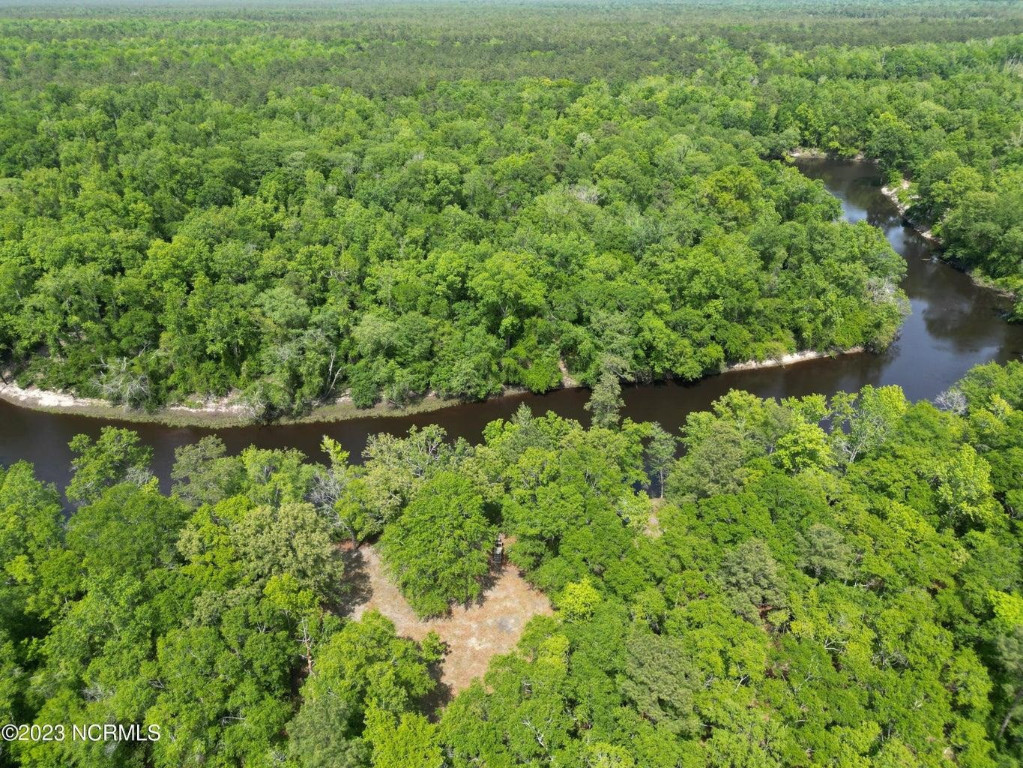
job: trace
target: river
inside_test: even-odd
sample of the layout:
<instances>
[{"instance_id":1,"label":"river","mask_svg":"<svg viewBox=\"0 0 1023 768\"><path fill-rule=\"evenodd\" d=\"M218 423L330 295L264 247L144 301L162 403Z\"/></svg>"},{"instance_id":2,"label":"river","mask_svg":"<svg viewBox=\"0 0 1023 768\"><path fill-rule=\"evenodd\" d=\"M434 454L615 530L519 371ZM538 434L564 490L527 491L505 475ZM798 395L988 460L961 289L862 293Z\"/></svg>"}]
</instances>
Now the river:
<instances>
[{"instance_id":1,"label":"river","mask_svg":"<svg viewBox=\"0 0 1023 768\"><path fill-rule=\"evenodd\" d=\"M635 420L656 420L667 429L677 430L689 412L706 409L712 401L736 387L767 398L856 390L865 385L900 385L912 400L934 398L979 362L1015 360L1023 356L1023 325L1008 325L1002 318L1007 302L994 292L975 285L969 277L935 258L933 247L902 222L893 204L881 194L879 177L873 164L830 160L804 160L798 166L808 176L821 179L842 204L845 217L851 221L865 220L883 229L895 250L907 260L908 270L903 286L913 310L902 326L898 341L883 354L864 353L802 362L783 367L728 372L689 384L666 383L625 388L625 414ZM452 436L477 441L485 424L495 419L510 416L523 402L539 414L551 410L563 416L586 421L587 390L561 390L545 395L519 395L404 417L375 417L323 424L251 426L213 430L115 422L74 415L31 411L0 401L0 463L7 464L23 459L34 462L38 476L63 488L68 481L71 455L67 444L76 433L95 435L107 423L135 429L154 451L154 470L166 490L174 449L216 431L232 453L251 444L267 448L292 447L320 459L319 445L324 434L336 439L355 457L359 457L370 435L381 432L404 434L411 426L438 423Z\"/></svg>"}]
</instances>

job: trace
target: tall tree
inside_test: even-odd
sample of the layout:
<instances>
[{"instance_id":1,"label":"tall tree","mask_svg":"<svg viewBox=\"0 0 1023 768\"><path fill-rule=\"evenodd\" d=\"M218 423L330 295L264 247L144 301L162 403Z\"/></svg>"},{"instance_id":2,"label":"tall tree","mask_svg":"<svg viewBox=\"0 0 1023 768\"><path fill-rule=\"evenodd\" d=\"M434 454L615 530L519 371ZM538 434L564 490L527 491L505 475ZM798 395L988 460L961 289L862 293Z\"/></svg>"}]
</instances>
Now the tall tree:
<instances>
[{"instance_id":1,"label":"tall tree","mask_svg":"<svg viewBox=\"0 0 1023 768\"><path fill-rule=\"evenodd\" d=\"M497 532L484 514L483 498L465 475L443 470L423 485L400 517L386 529L380 543L381 551L389 570L415 610L423 616L444 614L452 602L467 602L480 596L484 579L489 571L490 553Z\"/></svg>"}]
</instances>

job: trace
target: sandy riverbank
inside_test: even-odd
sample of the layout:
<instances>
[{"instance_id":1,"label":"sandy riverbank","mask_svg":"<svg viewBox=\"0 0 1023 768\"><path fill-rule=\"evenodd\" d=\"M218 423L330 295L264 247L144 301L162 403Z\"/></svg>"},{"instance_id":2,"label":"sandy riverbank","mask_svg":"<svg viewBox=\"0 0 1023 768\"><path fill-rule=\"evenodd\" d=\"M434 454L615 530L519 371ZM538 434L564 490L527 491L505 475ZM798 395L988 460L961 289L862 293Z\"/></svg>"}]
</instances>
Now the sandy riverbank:
<instances>
[{"instance_id":1,"label":"sandy riverbank","mask_svg":"<svg viewBox=\"0 0 1023 768\"><path fill-rule=\"evenodd\" d=\"M175 427L189 427L218 429L251 425L255 422L252 409L247 405L229 397L206 400L197 405L174 404L152 411L139 410L112 404L98 399L79 397L70 393L45 390L35 387L21 387L13 382L0 383L0 400L25 409L64 414L71 414L104 420L137 423L157 423ZM348 397L315 406L310 413L302 416L281 418L276 423L286 424L332 422L361 418L403 416L437 410L458 404L459 400L442 398L430 394L411 406L398 407L382 404L366 409L356 407Z\"/></svg>"},{"instance_id":2,"label":"sandy riverbank","mask_svg":"<svg viewBox=\"0 0 1023 768\"><path fill-rule=\"evenodd\" d=\"M905 192L909 189L911 182L904 177L898 185L886 186L881 187L882 194L893 203L905 222L911 226L916 232L933 244L940 246L941 241L932 231L913 221L906 215L911 205L909 202L904 202ZM799 148L789 153L788 157L793 160L808 159L825 160L837 158L851 162L875 162L861 153L851 157L837 156L821 150L812 148Z\"/></svg>"},{"instance_id":3,"label":"sandy riverbank","mask_svg":"<svg viewBox=\"0 0 1023 768\"><path fill-rule=\"evenodd\" d=\"M791 151L787 156L792 159L818 159L822 160L835 159L839 159L854 162L872 162L862 152L852 156L836 155L819 149L802 147Z\"/></svg>"},{"instance_id":4,"label":"sandy riverbank","mask_svg":"<svg viewBox=\"0 0 1023 768\"><path fill-rule=\"evenodd\" d=\"M905 199L912 182L903 177L898 184L881 186L880 191L896 208L904 223L911 228L920 236L938 249L943 249L942 240L932 230L913 220L908 214L912 201ZM1011 299L1015 299L1015 294L1001 286L992 279L967 268L956 260L944 254L937 254L942 260L964 273L977 285ZM851 157L839 156L814 148L799 148L787 154L791 160L800 160L815 159L819 160L840 159L856 162L876 162L862 153Z\"/></svg>"},{"instance_id":5,"label":"sandy riverbank","mask_svg":"<svg viewBox=\"0 0 1023 768\"><path fill-rule=\"evenodd\" d=\"M843 355L859 354L865 351L865 346L857 346L843 351L821 352L812 350L788 354L779 357L761 361L749 361L727 365L722 372L735 371L743 371L785 366L801 362Z\"/></svg>"},{"instance_id":6,"label":"sandy riverbank","mask_svg":"<svg viewBox=\"0 0 1023 768\"><path fill-rule=\"evenodd\" d=\"M23 388L12 382L0 383L0 399L19 407L47 412L71 414L113 421L164 424L168 426L218 429L250 425L254 423L252 411L248 406L230 398L211 399L195 406L176 404L150 412L112 405L102 400L78 397L70 393L45 390L34 387ZM334 402L317 405L306 416L281 418L276 423L284 424L336 422L363 418L398 417L441 410L464 402L430 393L412 405L400 407L380 403L370 408L357 408L349 397L342 397ZM793 353L761 361L753 360L723 366L720 372L743 371L784 366L817 359L864 352L864 348L859 346L845 351L820 352L811 350ZM564 368L562 389L576 389L584 387L568 375ZM491 399L526 394L525 389L509 387Z\"/></svg>"},{"instance_id":7,"label":"sandy riverbank","mask_svg":"<svg viewBox=\"0 0 1023 768\"><path fill-rule=\"evenodd\" d=\"M922 237L933 244L940 247L942 241L929 229L924 227L911 219L907 214L911 204L902 200L910 186L910 180L903 178L899 185L881 187L882 194L893 203L906 224L910 226Z\"/></svg>"},{"instance_id":8,"label":"sandy riverbank","mask_svg":"<svg viewBox=\"0 0 1023 768\"><path fill-rule=\"evenodd\" d=\"M904 223L911 228L919 235L940 250L943 245L941 239L934 234L932 230L923 226L907 215L911 203L904 202L905 193L910 187L911 182L904 177L898 185L884 186L881 189L882 194L893 203L901 216ZM1014 293L1006 289L993 280L974 270L969 269L955 259L939 252L941 259L965 274L977 285L1011 299L1015 297Z\"/></svg>"},{"instance_id":9,"label":"sandy riverbank","mask_svg":"<svg viewBox=\"0 0 1023 768\"><path fill-rule=\"evenodd\" d=\"M209 398L193 404L174 404L151 412L113 405L103 400L79 397L70 393L45 390L32 386L23 388L12 382L0 382L0 400L29 409L59 413L67 413L113 421L161 423L170 426L219 429L254 424L254 411L237 394L219 398ZM335 422L362 418L399 417L434 411L461 404L460 400L440 397L432 392L407 407L379 404L367 409L356 407L350 397L342 396L333 402L317 404L306 416L280 418L276 423L286 424ZM752 360L723 366L720 372L744 371L783 366L821 358L863 352L863 346L844 351L817 352L813 350L797 352L762 361ZM561 389L576 389L584 386L571 376L564 361L560 361ZM800 148L789 154L792 159L829 158L828 153L814 149ZM904 213L908 207L899 200L898 189L885 187L881 191ZM492 399L524 394L523 388L507 387ZM937 242L932 234L917 228L923 236ZM848 159L852 161L866 161L862 154ZM909 182L904 180L901 190L908 188Z\"/></svg>"}]
</instances>

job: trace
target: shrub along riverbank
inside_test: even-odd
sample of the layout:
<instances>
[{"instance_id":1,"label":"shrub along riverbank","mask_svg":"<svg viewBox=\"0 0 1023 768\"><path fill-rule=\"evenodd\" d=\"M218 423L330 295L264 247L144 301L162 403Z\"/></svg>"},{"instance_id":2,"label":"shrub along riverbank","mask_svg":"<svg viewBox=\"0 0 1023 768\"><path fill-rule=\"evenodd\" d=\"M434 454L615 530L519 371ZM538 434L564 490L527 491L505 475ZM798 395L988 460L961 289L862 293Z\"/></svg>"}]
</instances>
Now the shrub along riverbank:
<instances>
[{"instance_id":1,"label":"shrub along riverbank","mask_svg":"<svg viewBox=\"0 0 1023 768\"><path fill-rule=\"evenodd\" d=\"M240 393L203 404L168 406L147 410L112 404L102 400L77 397L68 393L21 387L14 381L0 384L0 399L20 407L52 413L72 413L99 419L144 423L157 423L169 426L190 426L220 428L251 424L258 414ZM439 410L462 403L458 398L440 398L433 392L405 405L379 403L367 408L358 408L349 397L342 397L332 404L316 404L306 414L280 416L274 422L278 424L326 423L373 417L400 417ZM747 371L784 366L806 361L849 354L860 354L866 350L862 347L855 347L847 350L825 353L810 351L794 353L767 360L753 360L724 366L722 372L733 370ZM526 392L524 388L504 387L501 392L487 399L512 396ZM561 388L575 389L584 386L566 377Z\"/></svg>"}]
</instances>

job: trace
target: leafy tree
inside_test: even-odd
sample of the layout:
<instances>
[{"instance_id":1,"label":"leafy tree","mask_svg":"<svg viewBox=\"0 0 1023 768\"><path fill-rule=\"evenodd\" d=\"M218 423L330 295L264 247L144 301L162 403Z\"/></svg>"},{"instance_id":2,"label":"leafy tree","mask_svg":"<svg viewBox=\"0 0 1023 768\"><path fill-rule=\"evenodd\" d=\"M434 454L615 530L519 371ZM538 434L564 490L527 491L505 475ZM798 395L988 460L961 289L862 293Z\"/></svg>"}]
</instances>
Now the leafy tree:
<instances>
[{"instance_id":1,"label":"leafy tree","mask_svg":"<svg viewBox=\"0 0 1023 768\"><path fill-rule=\"evenodd\" d=\"M63 549L65 531L59 497L55 488L39 483L29 463L19 462L4 470L0 470L0 561L4 567L0 581L0 591L10 614L4 614L5 626L14 626L18 611L48 615L57 609L74 582L75 559Z\"/></svg>"},{"instance_id":2,"label":"leafy tree","mask_svg":"<svg viewBox=\"0 0 1023 768\"><path fill-rule=\"evenodd\" d=\"M800 544L800 567L818 579L834 579L846 581L852 576L852 552L840 532L824 524L816 523L808 529Z\"/></svg>"},{"instance_id":3,"label":"leafy tree","mask_svg":"<svg viewBox=\"0 0 1023 768\"><path fill-rule=\"evenodd\" d=\"M422 615L436 615L446 612L451 602L466 602L480 597L483 580L489 570L489 551L496 532L484 515L483 499L468 479L461 475L446 471L438 473L421 487L400 517L386 529L380 543L382 553L390 571L415 610Z\"/></svg>"},{"instance_id":4,"label":"leafy tree","mask_svg":"<svg viewBox=\"0 0 1023 768\"><path fill-rule=\"evenodd\" d=\"M999 638L997 644L997 660L1004 674L1002 685L1002 692L1005 702L1005 712L998 729L998 738L1004 738L1015 720L1017 728L1023 702L1023 641L1023 627L1017 626Z\"/></svg>"},{"instance_id":5,"label":"leafy tree","mask_svg":"<svg viewBox=\"0 0 1023 768\"><path fill-rule=\"evenodd\" d=\"M777 564L764 542L752 538L727 554L722 563L721 576L724 587L736 598L737 611L747 618L755 618L759 612L775 617L782 615L787 604L785 585Z\"/></svg>"},{"instance_id":6,"label":"leafy tree","mask_svg":"<svg viewBox=\"0 0 1023 768\"><path fill-rule=\"evenodd\" d=\"M673 464L677 447L677 439L654 422L650 429L650 441L646 449L646 460L651 471L657 475L659 494L663 499L665 483Z\"/></svg>"},{"instance_id":7,"label":"leafy tree","mask_svg":"<svg viewBox=\"0 0 1023 768\"><path fill-rule=\"evenodd\" d=\"M430 395L481 400L514 385L545 392L571 378L592 386L591 427L526 411L487 426L481 446L449 441L436 426L373 439L359 458L326 441L329 466L316 466L298 451L248 449L232 457L212 438L178 452L170 497L148 478L149 450L123 429L76 439L71 516L24 463L0 468L0 718L29 723L144 722L165 728L157 743L9 743L0 760L30 766L426 765L477 766L1008 766L1020 763L1020 559L1016 524L1023 505L1023 365L981 365L954 387L941 412L887 387L776 402L733 391L687 421L678 461L671 435L620 418L622 381L692 380L735 362L891 344L903 316L902 263L875 226L842 222L839 203L787 161L795 147L876 159L907 216L939 238L948 257L1015 296L1013 319L1023 316L1023 136L1019 122L1023 20L1012 2L966 0L945 6L899 1L865 8L759 3L755 20L738 8L653 6L589 9L482 5L472 13L365 7L341 20L318 8L254 8L242 16L208 10L73 12L12 8L0 26L0 368L19 383L148 408L224 397L261 421L306 414L319 403L404 407ZM439 711L429 711L442 649L434 636L415 644L379 614L345 616L336 539L380 538L396 580L429 613L479 594L495 531L514 536L509 558L556 606L529 623L516 647ZM655 473L666 498L655 502L643 488Z\"/></svg>"},{"instance_id":8,"label":"leafy tree","mask_svg":"<svg viewBox=\"0 0 1023 768\"><path fill-rule=\"evenodd\" d=\"M639 631L633 634L627 642L627 657L624 675L620 685L623 696L631 702L641 716L674 734L688 736L698 732L699 724L693 709L693 691L702 684L697 671L687 658L685 645L677 639Z\"/></svg>"},{"instance_id":9,"label":"leafy tree","mask_svg":"<svg viewBox=\"0 0 1023 768\"><path fill-rule=\"evenodd\" d=\"M173 492L187 503L195 507L205 504L216 504L240 490L242 479L242 469L239 461L226 458L226 447L217 436L205 436L195 443L181 446L175 449L175 460L171 475L173 483Z\"/></svg>"},{"instance_id":10,"label":"leafy tree","mask_svg":"<svg viewBox=\"0 0 1023 768\"><path fill-rule=\"evenodd\" d=\"M156 566L171 567L177 560L177 536L187 514L183 504L160 494L153 483L140 488L124 484L108 489L102 496L77 512L68 525L67 546L79 559L80 566L90 580L119 579L131 574L139 576Z\"/></svg>"},{"instance_id":11,"label":"leafy tree","mask_svg":"<svg viewBox=\"0 0 1023 768\"><path fill-rule=\"evenodd\" d=\"M370 746L360 739L352 736L352 716L342 699L328 692L318 698L305 702L288 726L288 746L290 759L296 765L311 768L356 768L369 764Z\"/></svg>"},{"instance_id":12,"label":"leafy tree","mask_svg":"<svg viewBox=\"0 0 1023 768\"><path fill-rule=\"evenodd\" d=\"M435 726L419 713L405 713L397 718L385 711L371 708L367 715L367 738L373 745L373 767L378 768L432 768L443 764L443 754Z\"/></svg>"},{"instance_id":13,"label":"leafy tree","mask_svg":"<svg viewBox=\"0 0 1023 768\"><path fill-rule=\"evenodd\" d=\"M275 576L290 576L299 587L311 590L315 595L336 596L343 588L344 566L327 530L311 505L304 503L285 503L279 507L261 506L249 511L231 531L231 537L244 569L254 581L262 582Z\"/></svg>"},{"instance_id":14,"label":"leafy tree","mask_svg":"<svg viewBox=\"0 0 1023 768\"><path fill-rule=\"evenodd\" d=\"M78 435L71 441L70 446L75 458L72 464L73 476L66 491L68 499L80 506L98 499L105 488L124 482L142 485L151 477L148 467L152 457L152 450L141 445L137 433L124 429L104 426L96 442L85 435Z\"/></svg>"},{"instance_id":15,"label":"leafy tree","mask_svg":"<svg viewBox=\"0 0 1023 768\"><path fill-rule=\"evenodd\" d=\"M580 582L568 584L563 592L559 601L559 607L568 621L590 618L602 598L600 594L587 579Z\"/></svg>"},{"instance_id":16,"label":"leafy tree","mask_svg":"<svg viewBox=\"0 0 1023 768\"><path fill-rule=\"evenodd\" d=\"M998 506L991 497L990 468L971 446L963 445L955 456L939 467L937 495L939 503L953 525L974 524L992 524L998 512Z\"/></svg>"},{"instance_id":17,"label":"leafy tree","mask_svg":"<svg viewBox=\"0 0 1023 768\"><path fill-rule=\"evenodd\" d=\"M587 410L591 412L594 425L604 427L612 427L620 421L620 410L625 405L621 397L621 386L618 378L612 371L604 371L600 375L585 406Z\"/></svg>"},{"instance_id":18,"label":"leafy tree","mask_svg":"<svg viewBox=\"0 0 1023 768\"><path fill-rule=\"evenodd\" d=\"M383 711L396 714L410 710L414 702L432 690L435 684L429 673L428 665L436 660L411 641L396 636L394 624L377 612L369 611L358 621L350 622L328 640L316 655L313 672L303 687L304 700L310 702L332 697L339 701L326 703L323 708L333 713L332 717L347 712L350 732L357 735L362 731L370 704Z\"/></svg>"}]
</instances>

